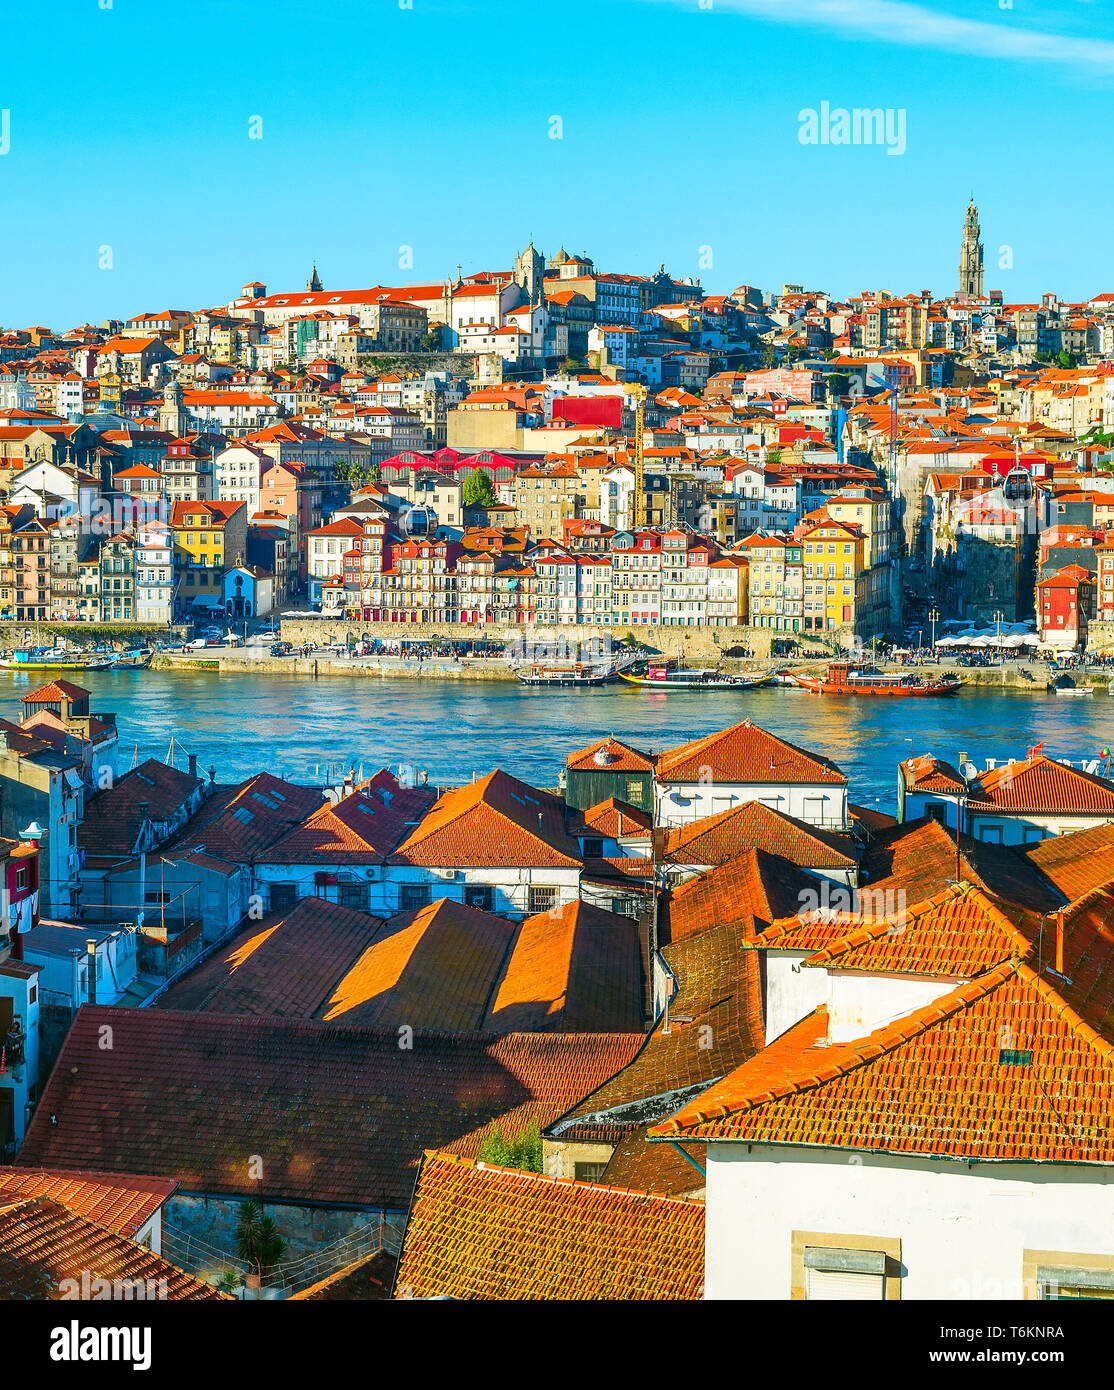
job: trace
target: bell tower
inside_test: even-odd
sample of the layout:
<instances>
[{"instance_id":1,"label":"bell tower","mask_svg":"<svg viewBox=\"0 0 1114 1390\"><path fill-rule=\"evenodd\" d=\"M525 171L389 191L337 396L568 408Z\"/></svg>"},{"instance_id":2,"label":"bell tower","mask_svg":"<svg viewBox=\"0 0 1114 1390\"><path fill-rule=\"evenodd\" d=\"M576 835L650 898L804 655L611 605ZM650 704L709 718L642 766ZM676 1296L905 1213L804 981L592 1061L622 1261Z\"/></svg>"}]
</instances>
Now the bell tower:
<instances>
[{"instance_id":1,"label":"bell tower","mask_svg":"<svg viewBox=\"0 0 1114 1390\"><path fill-rule=\"evenodd\" d=\"M980 237L980 228L977 208L972 197L967 210L964 227L959 270L959 292L975 298L983 298L984 259L984 249Z\"/></svg>"}]
</instances>

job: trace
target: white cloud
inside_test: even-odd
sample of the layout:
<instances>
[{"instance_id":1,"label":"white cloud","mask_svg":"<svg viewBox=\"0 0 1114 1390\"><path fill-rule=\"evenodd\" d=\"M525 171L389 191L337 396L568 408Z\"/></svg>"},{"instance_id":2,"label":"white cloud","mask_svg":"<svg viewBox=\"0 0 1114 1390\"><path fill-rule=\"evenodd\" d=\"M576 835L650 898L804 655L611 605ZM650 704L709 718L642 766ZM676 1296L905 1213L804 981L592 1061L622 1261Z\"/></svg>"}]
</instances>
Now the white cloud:
<instances>
[{"instance_id":1,"label":"white cloud","mask_svg":"<svg viewBox=\"0 0 1114 1390\"><path fill-rule=\"evenodd\" d=\"M1019 26L1013 10L1002 10L1000 22L968 19L931 10L925 6L900 0L714 0L715 10L747 14L773 22L830 29L887 43L934 48L976 57L1067 65L1097 73L1114 74L1114 41L1053 34Z\"/></svg>"}]
</instances>

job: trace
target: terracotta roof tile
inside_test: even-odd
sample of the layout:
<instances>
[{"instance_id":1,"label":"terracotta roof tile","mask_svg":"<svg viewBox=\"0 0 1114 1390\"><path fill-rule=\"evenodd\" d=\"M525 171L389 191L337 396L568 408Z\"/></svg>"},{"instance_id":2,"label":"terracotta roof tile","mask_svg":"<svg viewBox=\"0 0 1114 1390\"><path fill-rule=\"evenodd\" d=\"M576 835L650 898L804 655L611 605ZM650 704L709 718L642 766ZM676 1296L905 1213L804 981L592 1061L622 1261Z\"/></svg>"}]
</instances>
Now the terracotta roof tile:
<instances>
[{"instance_id":1,"label":"terracotta roof tile","mask_svg":"<svg viewBox=\"0 0 1114 1390\"><path fill-rule=\"evenodd\" d=\"M144 1295L168 1300L223 1299L229 1297L172 1265L144 1247L76 1213L49 1197L27 1198L13 1196L0 1188L0 1300L54 1301L75 1296L64 1285L72 1279L79 1289L83 1275L87 1275L92 1287L94 1280L143 1281ZM153 1281L153 1291L147 1295L148 1281Z\"/></svg>"},{"instance_id":2,"label":"terracotta roof tile","mask_svg":"<svg viewBox=\"0 0 1114 1390\"><path fill-rule=\"evenodd\" d=\"M129 855L135 850L143 819L140 806L147 803L146 818L154 822L168 821L185 808L201 784L199 779L151 758L117 779L111 787L100 791L86 802L83 820L78 829L79 842L90 857Z\"/></svg>"},{"instance_id":3,"label":"terracotta roof tile","mask_svg":"<svg viewBox=\"0 0 1114 1390\"><path fill-rule=\"evenodd\" d=\"M659 924L663 940L674 942L730 921L749 922L754 931L759 931L777 919L789 915L801 906L803 892L816 888L816 881L788 862L762 849L750 849L671 890L663 896Z\"/></svg>"},{"instance_id":4,"label":"terracotta roof tile","mask_svg":"<svg viewBox=\"0 0 1114 1390\"><path fill-rule=\"evenodd\" d=\"M971 782L968 804L969 811L990 808L999 813L1052 812L1114 815L1114 782L1069 767L1042 754L984 772Z\"/></svg>"},{"instance_id":5,"label":"terracotta roof tile","mask_svg":"<svg viewBox=\"0 0 1114 1390\"><path fill-rule=\"evenodd\" d=\"M323 1021L351 1025L386 1025L463 1030L481 1028L494 986L516 936L516 926L501 917L446 899L439 899L423 908L397 916L383 924L373 940L336 980L317 1014Z\"/></svg>"},{"instance_id":6,"label":"terracotta roof tile","mask_svg":"<svg viewBox=\"0 0 1114 1390\"><path fill-rule=\"evenodd\" d=\"M233 863L246 863L322 805L321 790L282 780L267 773L261 773L236 786L218 788L201 807L174 843L176 849L196 849Z\"/></svg>"},{"instance_id":7,"label":"terracotta roof tile","mask_svg":"<svg viewBox=\"0 0 1114 1390\"><path fill-rule=\"evenodd\" d=\"M846 785L847 777L829 760L800 748L754 725L748 719L723 731L705 736L662 753L657 760L657 777L664 782L699 782L753 784L813 784Z\"/></svg>"},{"instance_id":8,"label":"terracotta roof tile","mask_svg":"<svg viewBox=\"0 0 1114 1390\"><path fill-rule=\"evenodd\" d=\"M477 782L445 792L389 858L391 863L424 866L474 866L580 868L578 845L565 833L564 803L548 793L535 789L498 769Z\"/></svg>"},{"instance_id":9,"label":"terracotta roof tile","mask_svg":"<svg viewBox=\"0 0 1114 1390\"><path fill-rule=\"evenodd\" d=\"M92 1172L69 1172L18 1167L0 1167L0 1190L10 1196L25 1198L49 1197L72 1212L131 1240L136 1235L178 1187L172 1178L141 1175Z\"/></svg>"},{"instance_id":10,"label":"terracotta roof tile","mask_svg":"<svg viewBox=\"0 0 1114 1390\"><path fill-rule=\"evenodd\" d=\"M653 770L655 760L649 755L610 736L568 755L566 762L567 769L588 771L601 770L617 772L633 771L644 772Z\"/></svg>"},{"instance_id":11,"label":"terracotta roof tile","mask_svg":"<svg viewBox=\"0 0 1114 1390\"><path fill-rule=\"evenodd\" d=\"M650 1131L652 1137L688 1136L696 1139L825 1146L990 1160L1111 1163L1114 1157L1114 1049L1025 964L1008 961L928 1005L853 1042L826 1045L827 1011L819 1009L667 1122Z\"/></svg>"},{"instance_id":12,"label":"terracotta roof tile","mask_svg":"<svg viewBox=\"0 0 1114 1390\"><path fill-rule=\"evenodd\" d=\"M1073 900L1114 879L1114 824L1104 824L1070 834L1049 837L1034 845L1025 847L1022 852L1027 860L1060 890L1069 900Z\"/></svg>"},{"instance_id":13,"label":"terracotta roof tile","mask_svg":"<svg viewBox=\"0 0 1114 1390\"><path fill-rule=\"evenodd\" d=\"M337 982L383 928L383 919L315 897L306 897L286 912L277 912L252 925L169 988L152 1007L169 1010L247 1016L266 1016L302 1019L314 1017L325 1005Z\"/></svg>"},{"instance_id":14,"label":"terracotta roof tile","mask_svg":"<svg viewBox=\"0 0 1114 1390\"><path fill-rule=\"evenodd\" d=\"M452 1155L429 1153L424 1160L411 1207L394 1294L398 1297L518 1300L646 1300L702 1298L704 1271L704 1204L466 1162Z\"/></svg>"},{"instance_id":15,"label":"terracotta roof tile","mask_svg":"<svg viewBox=\"0 0 1114 1390\"><path fill-rule=\"evenodd\" d=\"M474 1155L493 1119L516 1131L532 1121L543 1128L624 1066L644 1041L641 1034L513 1034L501 1037L416 1031L403 1048L397 1028L353 1028L310 1022L85 1005L77 1014L19 1152L23 1165L79 1171L93 1167L126 1174L135 1169L176 1178L187 1191L249 1196L258 1188L247 1161L261 1151L268 1155L268 1196L270 1200L406 1207L421 1151L431 1145ZM106 1023L113 1027L113 1049L100 1047L98 1030Z\"/></svg>"},{"instance_id":16,"label":"terracotta roof tile","mask_svg":"<svg viewBox=\"0 0 1114 1390\"><path fill-rule=\"evenodd\" d=\"M759 848L776 855L800 867L834 869L853 869L857 863L853 842L841 834L812 826L754 800L684 825L659 832L660 858L677 863L712 866L722 864L750 849Z\"/></svg>"},{"instance_id":17,"label":"terracotta roof tile","mask_svg":"<svg viewBox=\"0 0 1114 1390\"><path fill-rule=\"evenodd\" d=\"M570 834L581 836L611 838L637 838L649 835L653 819L648 814L617 798L611 797L596 805L571 815L568 827Z\"/></svg>"},{"instance_id":18,"label":"terracotta roof tile","mask_svg":"<svg viewBox=\"0 0 1114 1390\"><path fill-rule=\"evenodd\" d=\"M483 1025L487 1031L638 1032L642 1029L638 927L634 919L605 911L579 899L558 909L526 918L521 924Z\"/></svg>"}]
</instances>

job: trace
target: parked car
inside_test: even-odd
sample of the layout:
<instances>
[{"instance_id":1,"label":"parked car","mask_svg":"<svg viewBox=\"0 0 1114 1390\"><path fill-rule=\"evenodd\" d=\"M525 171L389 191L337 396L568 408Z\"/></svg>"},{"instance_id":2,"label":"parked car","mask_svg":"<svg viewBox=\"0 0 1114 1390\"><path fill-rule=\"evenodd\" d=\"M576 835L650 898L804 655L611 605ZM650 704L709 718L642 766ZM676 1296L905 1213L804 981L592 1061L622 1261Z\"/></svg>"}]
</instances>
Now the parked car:
<instances>
[{"instance_id":1,"label":"parked car","mask_svg":"<svg viewBox=\"0 0 1114 1390\"><path fill-rule=\"evenodd\" d=\"M291 653L293 649L291 643L287 641L280 641L272 644L270 650L271 656L283 656Z\"/></svg>"}]
</instances>

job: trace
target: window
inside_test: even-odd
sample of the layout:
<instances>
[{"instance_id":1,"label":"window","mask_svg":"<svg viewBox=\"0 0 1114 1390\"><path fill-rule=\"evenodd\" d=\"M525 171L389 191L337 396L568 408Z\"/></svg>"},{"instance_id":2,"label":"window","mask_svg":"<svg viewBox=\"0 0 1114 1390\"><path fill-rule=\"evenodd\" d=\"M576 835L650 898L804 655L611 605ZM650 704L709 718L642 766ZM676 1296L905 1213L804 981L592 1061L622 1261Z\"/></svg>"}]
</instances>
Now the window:
<instances>
[{"instance_id":1,"label":"window","mask_svg":"<svg viewBox=\"0 0 1114 1390\"><path fill-rule=\"evenodd\" d=\"M492 885L480 884L473 884L465 887L463 900L466 905L485 911L492 911L494 904L494 891Z\"/></svg>"},{"instance_id":2,"label":"window","mask_svg":"<svg viewBox=\"0 0 1114 1390\"><path fill-rule=\"evenodd\" d=\"M574 1177L576 1181L598 1182L602 1180L607 1164L603 1161L598 1162L574 1162Z\"/></svg>"},{"instance_id":3,"label":"window","mask_svg":"<svg viewBox=\"0 0 1114 1390\"><path fill-rule=\"evenodd\" d=\"M1093 1255L1056 1251L1024 1250L1023 1258L1024 1297L1028 1300L1114 1300L1114 1257L1107 1255Z\"/></svg>"},{"instance_id":4,"label":"window","mask_svg":"<svg viewBox=\"0 0 1114 1390\"><path fill-rule=\"evenodd\" d=\"M603 856L604 840L597 838L586 838L583 843L583 853L585 857L599 858Z\"/></svg>"},{"instance_id":5,"label":"window","mask_svg":"<svg viewBox=\"0 0 1114 1390\"><path fill-rule=\"evenodd\" d=\"M427 884L403 884L400 889L400 911L413 911L428 905L430 901L430 890Z\"/></svg>"},{"instance_id":6,"label":"window","mask_svg":"<svg viewBox=\"0 0 1114 1390\"><path fill-rule=\"evenodd\" d=\"M531 886L528 891L529 913L534 914L548 912L557 906L557 888L550 886Z\"/></svg>"},{"instance_id":7,"label":"window","mask_svg":"<svg viewBox=\"0 0 1114 1390\"><path fill-rule=\"evenodd\" d=\"M815 1301L878 1301L899 1299L902 1273L901 1242L894 1238L829 1234L793 1231L791 1299Z\"/></svg>"},{"instance_id":8,"label":"window","mask_svg":"<svg viewBox=\"0 0 1114 1390\"><path fill-rule=\"evenodd\" d=\"M367 912L369 903L369 889L367 883L347 883L338 885L338 905Z\"/></svg>"},{"instance_id":9,"label":"window","mask_svg":"<svg viewBox=\"0 0 1114 1390\"><path fill-rule=\"evenodd\" d=\"M638 780L628 780L626 783L626 794L625 799L631 804L638 805L642 803L643 799L644 790L642 782Z\"/></svg>"},{"instance_id":10,"label":"window","mask_svg":"<svg viewBox=\"0 0 1114 1390\"><path fill-rule=\"evenodd\" d=\"M293 907L297 900L297 892L295 884L272 884L270 888L270 906L274 911L287 910Z\"/></svg>"}]
</instances>

